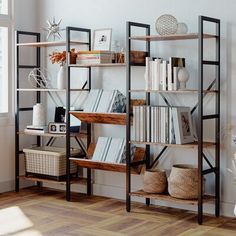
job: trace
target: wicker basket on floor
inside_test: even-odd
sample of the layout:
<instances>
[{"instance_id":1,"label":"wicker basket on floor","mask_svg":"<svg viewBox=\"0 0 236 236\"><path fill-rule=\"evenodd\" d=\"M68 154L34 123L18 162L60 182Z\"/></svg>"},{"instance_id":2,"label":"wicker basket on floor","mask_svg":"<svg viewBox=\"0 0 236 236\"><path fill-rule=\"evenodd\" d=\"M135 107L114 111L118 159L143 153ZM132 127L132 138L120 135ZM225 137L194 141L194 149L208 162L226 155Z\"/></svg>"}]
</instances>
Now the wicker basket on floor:
<instances>
[{"instance_id":1,"label":"wicker basket on floor","mask_svg":"<svg viewBox=\"0 0 236 236\"><path fill-rule=\"evenodd\" d=\"M198 197L198 170L195 166L189 165L174 165L172 168L171 173L168 179L168 191L171 196L176 198L185 199L197 199ZM204 188L204 183L203 186Z\"/></svg>"},{"instance_id":2,"label":"wicker basket on floor","mask_svg":"<svg viewBox=\"0 0 236 236\"><path fill-rule=\"evenodd\" d=\"M146 170L144 173L144 185L143 190L148 193L162 193L166 190L167 186L167 181L166 172L163 170L157 169L153 170L155 169L151 170Z\"/></svg>"}]
</instances>

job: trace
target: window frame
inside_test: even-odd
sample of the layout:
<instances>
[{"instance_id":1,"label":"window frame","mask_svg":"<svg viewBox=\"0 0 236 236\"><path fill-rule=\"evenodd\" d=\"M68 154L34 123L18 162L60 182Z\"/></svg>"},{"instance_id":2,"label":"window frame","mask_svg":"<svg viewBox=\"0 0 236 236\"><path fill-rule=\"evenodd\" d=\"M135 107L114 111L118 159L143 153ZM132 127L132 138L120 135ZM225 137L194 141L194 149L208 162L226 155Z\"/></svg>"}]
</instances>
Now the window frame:
<instances>
[{"instance_id":1,"label":"window frame","mask_svg":"<svg viewBox=\"0 0 236 236\"><path fill-rule=\"evenodd\" d=\"M14 37L14 28L13 7L13 0L7 0L8 2L8 14L0 14L0 27L7 27L8 29L8 79L7 83L8 91L8 111L6 112L0 112L0 126L4 126L6 125L13 124L14 120L14 96L15 98L14 91L14 76L15 72L14 67L14 54L15 52L14 47L15 49L13 37Z\"/></svg>"}]
</instances>

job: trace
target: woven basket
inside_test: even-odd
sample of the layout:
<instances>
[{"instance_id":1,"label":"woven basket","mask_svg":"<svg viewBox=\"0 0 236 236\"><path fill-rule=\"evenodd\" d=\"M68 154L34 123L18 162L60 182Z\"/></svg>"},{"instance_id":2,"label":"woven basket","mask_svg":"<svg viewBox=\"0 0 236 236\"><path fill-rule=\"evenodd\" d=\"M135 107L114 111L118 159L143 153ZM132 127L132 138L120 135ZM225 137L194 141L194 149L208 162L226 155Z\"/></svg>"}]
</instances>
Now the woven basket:
<instances>
[{"instance_id":1,"label":"woven basket","mask_svg":"<svg viewBox=\"0 0 236 236\"><path fill-rule=\"evenodd\" d=\"M59 179L65 176L66 174L66 152L64 148L54 147L44 146L46 147L41 147L27 148L23 149L23 151L25 155L25 163L26 175L29 174L37 176L41 175L49 178L56 177ZM72 162L70 170L71 174L77 173L77 166L76 164ZM79 150L76 150L71 153L75 154L79 154Z\"/></svg>"},{"instance_id":2,"label":"woven basket","mask_svg":"<svg viewBox=\"0 0 236 236\"><path fill-rule=\"evenodd\" d=\"M198 169L195 167L191 165L174 165L172 168L171 173L168 179L168 191L171 196L176 198L185 199L197 199L198 197ZM204 188L204 183L203 186Z\"/></svg>"},{"instance_id":3,"label":"woven basket","mask_svg":"<svg viewBox=\"0 0 236 236\"><path fill-rule=\"evenodd\" d=\"M162 193L166 190L167 186L167 179L166 174L164 170L157 169L155 170L146 170L144 173L144 185L143 190L148 193Z\"/></svg>"}]
</instances>

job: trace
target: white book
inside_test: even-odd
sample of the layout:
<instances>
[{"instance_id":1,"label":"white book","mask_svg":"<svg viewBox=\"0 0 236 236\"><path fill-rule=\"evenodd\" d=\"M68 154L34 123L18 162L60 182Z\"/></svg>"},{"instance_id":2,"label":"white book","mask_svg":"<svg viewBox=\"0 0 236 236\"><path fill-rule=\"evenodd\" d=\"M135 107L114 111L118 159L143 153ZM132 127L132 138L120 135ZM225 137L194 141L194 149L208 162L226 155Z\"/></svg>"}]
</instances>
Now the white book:
<instances>
[{"instance_id":1,"label":"white book","mask_svg":"<svg viewBox=\"0 0 236 236\"><path fill-rule=\"evenodd\" d=\"M171 65L171 63L168 63L167 67L168 73L168 77L167 75L168 79L167 78L168 82L168 87L167 85L168 90L172 91L173 89L172 74L172 69L173 69Z\"/></svg>"},{"instance_id":2,"label":"white book","mask_svg":"<svg viewBox=\"0 0 236 236\"><path fill-rule=\"evenodd\" d=\"M174 81L173 86L173 90L178 90L179 89L178 74L179 67L173 67L173 75L174 79L173 77Z\"/></svg>"},{"instance_id":3,"label":"white book","mask_svg":"<svg viewBox=\"0 0 236 236\"><path fill-rule=\"evenodd\" d=\"M122 142L122 138L112 138L109 146L109 149L108 149L105 161L108 162L115 163L118 157L119 152L121 147Z\"/></svg>"},{"instance_id":4,"label":"white book","mask_svg":"<svg viewBox=\"0 0 236 236\"><path fill-rule=\"evenodd\" d=\"M97 98L92 109L92 112L96 112L98 105L100 102L101 96L103 92L102 88L101 90L98 91Z\"/></svg>"},{"instance_id":5,"label":"white book","mask_svg":"<svg viewBox=\"0 0 236 236\"><path fill-rule=\"evenodd\" d=\"M154 119L154 123L153 128L154 129L153 134L153 142L156 142L156 138L157 126L157 122L156 111L157 107L153 107L154 109L153 108L154 116L153 114Z\"/></svg>"},{"instance_id":6,"label":"white book","mask_svg":"<svg viewBox=\"0 0 236 236\"><path fill-rule=\"evenodd\" d=\"M112 110L114 102L118 93L118 90L113 90L112 98L111 99L108 110L109 114L110 113L114 111Z\"/></svg>"},{"instance_id":7,"label":"white book","mask_svg":"<svg viewBox=\"0 0 236 236\"><path fill-rule=\"evenodd\" d=\"M112 139L111 137L107 137L107 141L105 146L101 155L101 161L104 162L106 161L108 151L111 143Z\"/></svg>"},{"instance_id":8,"label":"white book","mask_svg":"<svg viewBox=\"0 0 236 236\"><path fill-rule=\"evenodd\" d=\"M84 105L84 111L87 112L92 112L93 110L94 104L96 103L97 97L100 92L100 90L96 89L92 89L88 95Z\"/></svg>"},{"instance_id":9,"label":"white book","mask_svg":"<svg viewBox=\"0 0 236 236\"><path fill-rule=\"evenodd\" d=\"M144 142L144 124L143 126L144 122L144 106L140 106L140 141L143 142Z\"/></svg>"},{"instance_id":10,"label":"white book","mask_svg":"<svg viewBox=\"0 0 236 236\"><path fill-rule=\"evenodd\" d=\"M158 142L161 142L161 107L158 107Z\"/></svg>"},{"instance_id":11,"label":"white book","mask_svg":"<svg viewBox=\"0 0 236 236\"><path fill-rule=\"evenodd\" d=\"M152 89L156 90L160 90L160 85L161 69L161 59L155 59L156 74L156 78L154 82L154 88Z\"/></svg>"},{"instance_id":12,"label":"white book","mask_svg":"<svg viewBox=\"0 0 236 236\"><path fill-rule=\"evenodd\" d=\"M165 107L160 107L160 112L161 118L160 116L161 122L161 134L160 141L161 143L165 143L165 135L166 137L165 130L166 132L165 126L166 122L165 121Z\"/></svg>"},{"instance_id":13,"label":"white book","mask_svg":"<svg viewBox=\"0 0 236 236\"><path fill-rule=\"evenodd\" d=\"M136 131L137 129L137 140L135 141L140 141L140 106L135 107L137 108L136 112L137 116L136 122L137 120L136 125L137 123L136 129L137 127Z\"/></svg>"},{"instance_id":14,"label":"white book","mask_svg":"<svg viewBox=\"0 0 236 236\"><path fill-rule=\"evenodd\" d=\"M172 113L172 109L170 106L169 111L169 143L172 144L174 143L174 133L173 118Z\"/></svg>"},{"instance_id":15,"label":"white book","mask_svg":"<svg viewBox=\"0 0 236 236\"><path fill-rule=\"evenodd\" d=\"M145 89L148 90L150 89L150 82L151 78L150 78L151 76L150 63L151 65L150 60L151 60L150 57L146 57L146 62L145 73L144 77L145 81Z\"/></svg>"},{"instance_id":16,"label":"white book","mask_svg":"<svg viewBox=\"0 0 236 236\"><path fill-rule=\"evenodd\" d=\"M35 135L40 134L38 135L43 134L47 131L43 130L31 129L26 129L28 128L24 129L24 133L27 134Z\"/></svg>"},{"instance_id":17,"label":"white book","mask_svg":"<svg viewBox=\"0 0 236 236\"><path fill-rule=\"evenodd\" d=\"M150 139L150 131L151 121L150 106L146 106L146 141L148 142L152 141Z\"/></svg>"},{"instance_id":18,"label":"white book","mask_svg":"<svg viewBox=\"0 0 236 236\"><path fill-rule=\"evenodd\" d=\"M177 107L173 107L172 109L173 121L175 136L175 143L177 144L181 144L181 140L178 123L178 109Z\"/></svg>"},{"instance_id":19,"label":"white book","mask_svg":"<svg viewBox=\"0 0 236 236\"><path fill-rule=\"evenodd\" d=\"M108 138L106 137L99 137L97 142L95 150L93 155L92 160L97 161L101 161L102 155L103 152L105 147L108 140Z\"/></svg>"},{"instance_id":20,"label":"white book","mask_svg":"<svg viewBox=\"0 0 236 236\"><path fill-rule=\"evenodd\" d=\"M159 113L160 107L156 107L155 113L156 119L156 139L155 137L157 143L158 141L159 143L159 128L160 130L159 121Z\"/></svg>"},{"instance_id":21,"label":"white book","mask_svg":"<svg viewBox=\"0 0 236 236\"><path fill-rule=\"evenodd\" d=\"M103 90L103 92L102 92L100 100L96 110L96 112L104 113L108 112L109 106L112 99L113 91L109 91Z\"/></svg>"},{"instance_id":22,"label":"white book","mask_svg":"<svg viewBox=\"0 0 236 236\"><path fill-rule=\"evenodd\" d=\"M154 142L154 114L155 112L154 111L155 107L151 107L151 142Z\"/></svg>"},{"instance_id":23,"label":"white book","mask_svg":"<svg viewBox=\"0 0 236 236\"><path fill-rule=\"evenodd\" d=\"M162 90L164 90L165 91L167 87L167 80L166 82L167 76L167 61L163 60L162 65L161 63L162 71L162 79L161 77L162 85Z\"/></svg>"},{"instance_id":24,"label":"white book","mask_svg":"<svg viewBox=\"0 0 236 236\"><path fill-rule=\"evenodd\" d=\"M137 136L136 132L137 130L136 126L137 126L136 118L137 120L136 107L137 106L133 106L133 130L132 128L133 132L134 141L136 141Z\"/></svg>"},{"instance_id":25,"label":"white book","mask_svg":"<svg viewBox=\"0 0 236 236\"><path fill-rule=\"evenodd\" d=\"M170 121L169 114L169 107L165 107L165 131L166 129L165 134L165 143L169 143L169 119Z\"/></svg>"},{"instance_id":26,"label":"white book","mask_svg":"<svg viewBox=\"0 0 236 236\"><path fill-rule=\"evenodd\" d=\"M126 143L125 139L122 139L120 145L119 151L117 156L116 163L121 163L122 162L122 158L123 154L125 151L125 147Z\"/></svg>"}]
</instances>

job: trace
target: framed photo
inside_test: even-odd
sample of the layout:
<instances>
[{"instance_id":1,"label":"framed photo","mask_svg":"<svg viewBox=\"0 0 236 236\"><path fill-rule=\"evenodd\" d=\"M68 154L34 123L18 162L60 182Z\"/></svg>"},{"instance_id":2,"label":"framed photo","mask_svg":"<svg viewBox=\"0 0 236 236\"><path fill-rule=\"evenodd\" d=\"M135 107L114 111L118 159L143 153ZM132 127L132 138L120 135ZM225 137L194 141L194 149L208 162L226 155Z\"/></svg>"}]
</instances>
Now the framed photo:
<instances>
[{"instance_id":1,"label":"framed photo","mask_svg":"<svg viewBox=\"0 0 236 236\"><path fill-rule=\"evenodd\" d=\"M193 130L191 113L190 112L190 108L188 107L175 107L173 108L172 109L173 119L175 134L176 144L183 144L190 143L194 142Z\"/></svg>"},{"instance_id":2,"label":"framed photo","mask_svg":"<svg viewBox=\"0 0 236 236\"><path fill-rule=\"evenodd\" d=\"M100 29L94 30L93 37L93 50L104 51L109 51L111 50L111 46L112 30L113 29L109 28L107 29Z\"/></svg>"}]
</instances>

